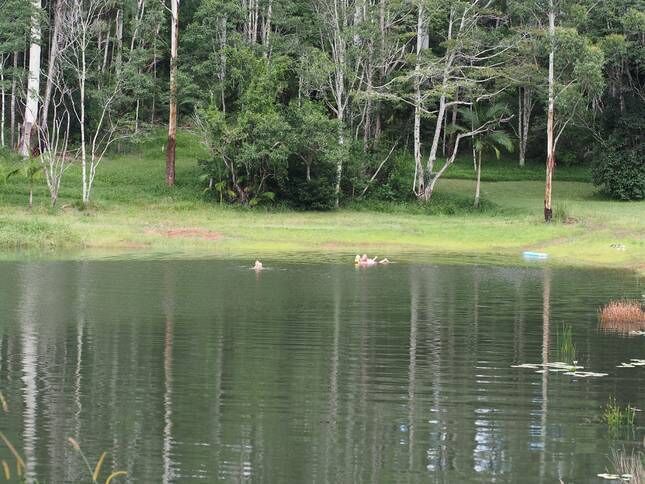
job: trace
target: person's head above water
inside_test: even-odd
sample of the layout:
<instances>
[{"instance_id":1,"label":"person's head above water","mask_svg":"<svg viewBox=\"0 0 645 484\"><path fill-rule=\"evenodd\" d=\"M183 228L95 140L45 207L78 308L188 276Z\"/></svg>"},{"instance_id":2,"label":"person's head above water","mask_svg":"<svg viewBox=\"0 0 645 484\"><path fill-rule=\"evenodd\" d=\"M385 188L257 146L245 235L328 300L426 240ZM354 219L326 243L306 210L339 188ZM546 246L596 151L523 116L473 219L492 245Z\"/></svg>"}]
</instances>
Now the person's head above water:
<instances>
[{"instance_id":1,"label":"person's head above water","mask_svg":"<svg viewBox=\"0 0 645 484\"><path fill-rule=\"evenodd\" d=\"M258 270L263 270L263 264L258 260L256 260L253 269L257 271Z\"/></svg>"}]
</instances>

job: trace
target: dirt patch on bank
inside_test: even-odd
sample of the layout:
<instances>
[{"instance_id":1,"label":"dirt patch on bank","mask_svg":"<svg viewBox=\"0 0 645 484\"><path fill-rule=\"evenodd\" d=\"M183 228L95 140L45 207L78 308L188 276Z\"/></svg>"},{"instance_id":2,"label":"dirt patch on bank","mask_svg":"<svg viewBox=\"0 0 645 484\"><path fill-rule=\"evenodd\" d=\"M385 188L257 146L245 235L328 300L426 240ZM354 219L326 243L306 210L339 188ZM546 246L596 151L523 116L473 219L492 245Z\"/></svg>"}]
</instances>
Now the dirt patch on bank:
<instances>
[{"instance_id":1,"label":"dirt patch on bank","mask_svg":"<svg viewBox=\"0 0 645 484\"><path fill-rule=\"evenodd\" d=\"M213 241L219 240L223 237L221 233L202 228L172 228L170 229L163 229L147 230L146 233L163 236L169 238L184 238L199 239Z\"/></svg>"}]
</instances>

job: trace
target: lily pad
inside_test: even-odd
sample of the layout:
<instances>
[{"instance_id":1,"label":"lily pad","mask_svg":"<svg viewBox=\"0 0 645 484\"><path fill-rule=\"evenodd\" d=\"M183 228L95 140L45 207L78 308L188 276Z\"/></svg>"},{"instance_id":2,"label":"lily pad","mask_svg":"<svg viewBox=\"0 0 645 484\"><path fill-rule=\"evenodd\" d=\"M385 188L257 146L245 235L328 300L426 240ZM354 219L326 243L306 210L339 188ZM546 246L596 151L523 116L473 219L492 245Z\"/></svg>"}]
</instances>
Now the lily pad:
<instances>
[{"instance_id":1,"label":"lily pad","mask_svg":"<svg viewBox=\"0 0 645 484\"><path fill-rule=\"evenodd\" d=\"M606 373L591 372L585 371L575 371L573 372L566 372L562 374L583 378L592 377L603 377L609 375Z\"/></svg>"},{"instance_id":2,"label":"lily pad","mask_svg":"<svg viewBox=\"0 0 645 484\"><path fill-rule=\"evenodd\" d=\"M597 474L597 477L599 477L603 479L612 480L616 480L620 479L620 476L616 474L613 474L603 473L601 474Z\"/></svg>"}]
</instances>

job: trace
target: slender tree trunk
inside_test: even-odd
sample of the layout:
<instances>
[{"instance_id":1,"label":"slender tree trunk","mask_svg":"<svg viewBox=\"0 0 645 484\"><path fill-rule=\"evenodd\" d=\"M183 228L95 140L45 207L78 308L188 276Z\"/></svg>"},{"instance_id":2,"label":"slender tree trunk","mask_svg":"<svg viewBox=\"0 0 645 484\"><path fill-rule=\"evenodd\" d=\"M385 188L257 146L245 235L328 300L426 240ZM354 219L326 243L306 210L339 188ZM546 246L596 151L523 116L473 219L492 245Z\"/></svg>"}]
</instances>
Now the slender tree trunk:
<instances>
[{"instance_id":1,"label":"slender tree trunk","mask_svg":"<svg viewBox=\"0 0 645 484\"><path fill-rule=\"evenodd\" d=\"M455 52L450 51L446 53L446 62L443 73L442 80L442 94L439 101L439 108L436 121L434 134L426 169L426 175L425 190L423 194L423 198L426 202L431 196L435 183L433 171L436 160L438 147L445 115L446 105L446 95L444 94L446 90L455 55ZM451 10L448 33L447 37L449 42L452 38L453 11Z\"/></svg>"},{"instance_id":2,"label":"slender tree trunk","mask_svg":"<svg viewBox=\"0 0 645 484\"><path fill-rule=\"evenodd\" d=\"M458 105L454 104L452 112L451 121L452 132L448 138L448 152L452 151L452 146L454 143L456 123L457 123ZM459 93L458 91L455 95L455 101L459 100L458 99Z\"/></svg>"},{"instance_id":3,"label":"slender tree trunk","mask_svg":"<svg viewBox=\"0 0 645 484\"><path fill-rule=\"evenodd\" d=\"M476 185L474 205L475 208L479 208L480 204L480 197L481 175L481 164L482 154L481 150L477 152L477 174Z\"/></svg>"},{"instance_id":4,"label":"slender tree trunk","mask_svg":"<svg viewBox=\"0 0 645 484\"><path fill-rule=\"evenodd\" d=\"M138 133L139 123L140 100L139 98L138 98L136 100L135 115L135 119L134 134Z\"/></svg>"},{"instance_id":5,"label":"slender tree trunk","mask_svg":"<svg viewBox=\"0 0 645 484\"><path fill-rule=\"evenodd\" d=\"M113 54L115 65L115 72L118 78L119 76L120 78L122 62L123 40L123 13L121 9L117 10L115 22L116 23L115 32L115 38L116 42L113 48Z\"/></svg>"},{"instance_id":6,"label":"slender tree trunk","mask_svg":"<svg viewBox=\"0 0 645 484\"><path fill-rule=\"evenodd\" d=\"M526 150L527 150L529 129L530 125L530 118L533 106L532 91L529 87L520 87L518 97L519 110L518 123L519 145L519 166L521 167L525 166Z\"/></svg>"},{"instance_id":7,"label":"slender tree trunk","mask_svg":"<svg viewBox=\"0 0 645 484\"><path fill-rule=\"evenodd\" d=\"M103 57L103 58L101 66L101 72L105 71L107 67L109 48L111 27L108 23L105 42L104 46Z\"/></svg>"},{"instance_id":8,"label":"slender tree trunk","mask_svg":"<svg viewBox=\"0 0 645 484\"><path fill-rule=\"evenodd\" d=\"M426 178L425 189L422 195L424 200L425 201L429 200L431 195L430 186L434 184L432 178L435 176L433 172L437 156L437 152L442 129L443 121L445 114L446 97L442 94L440 98L439 110L438 111L433 138L425 174Z\"/></svg>"},{"instance_id":9,"label":"slender tree trunk","mask_svg":"<svg viewBox=\"0 0 645 484\"><path fill-rule=\"evenodd\" d=\"M413 192L418 196L424 193L424 170L422 162L420 128L421 130L421 109L422 111L420 60L420 54L423 47L423 41L424 37L423 32L424 27L423 16L423 7L420 3L418 8L417 31L416 55L415 70L415 103L414 126L414 146L415 168L415 178L413 184Z\"/></svg>"},{"instance_id":10,"label":"slender tree trunk","mask_svg":"<svg viewBox=\"0 0 645 484\"><path fill-rule=\"evenodd\" d=\"M5 56L0 54L0 120L0 146L5 147L5 97L4 74Z\"/></svg>"},{"instance_id":11,"label":"slender tree trunk","mask_svg":"<svg viewBox=\"0 0 645 484\"><path fill-rule=\"evenodd\" d=\"M135 24L131 40L130 51L131 53L134 49L137 38L139 28L142 23L143 18L145 11L145 0L138 0L137 5L137 11L135 19Z\"/></svg>"},{"instance_id":12,"label":"slender tree trunk","mask_svg":"<svg viewBox=\"0 0 645 484\"><path fill-rule=\"evenodd\" d=\"M153 76L153 88L151 106L151 125L154 125L155 119L155 110L157 87L157 38L159 34L160 28L157 24L155 31L155 39L153 42L153 60L152 64Z\"/></svg>"},{"instance_id":13,"label":"slender tree trunk","mask_svg":"<svg viewBox=\"0 0 645 484\"><path fill-rule=\"evenodd\" d=\"M271 27L272 17L272 0L268 0L268 4L266 14L263 25L262 34L262 40L264 51L264 57L269 57L271 51L270 46Z\"/></svg>"},{"instance_id":14,"label":"slender tree trunk","mask_svg":"<svg viewBox=\"0 0 645 484\"><path fill-rule=\"evenodd\" d=\"M18 63L18 52L14 50L13 55L13 61L12 80L10 100L10 135L11 147L14 148L15 146L16 117L16 75Z\"/></svg>"},{"instance_id":15,"label":"slender tree trunk","mask_svg":"<svg viewBox=\"0 0 645 484\"><path fill-rule=\"evenodd\" d=\"M166 184L172 187L175 183L175 161L176 139L177 109L177 59L178 37L178 4L179 0L171 0L171 49L170 86L168 138L166 153Z\"/></svg>"},{"instance_id":16,"label":"slender tree trunk","mask_svg":"<svg viewBox=\"0 0 645 484\"><path fill-rule=\"evenodd\" d=\"M554 129L554 56L555 16L553 0L549 0L549 28L550 46L549 61L548 84L548 102L547 125L547 152L546 175L544 207L544 216L546 222L550 222L552 218L552 181L555 162Z\"/></svg>"},{"instance_id":17,"label":"slender tree trunk","mask_svg":"<svg viewBox=\"0 0 645 484\"><path fill-rule=\"evenodd\" d=\"M523 154L523 141L524 143L523 134L523 97L523 89L520 85L518 88L518 126L519 148L519 166L523 167L525 162Z\"/></svg>"},{"instance_id":18,"label":"slender tree trunk","mask_svg":"<svg viewBox=\"0 0 645 484\"><path fill-rule=\"evenodd\" d=\"M343 164L342 166L342 157L339 157L336 168L335 203L336 208L340 207L339 206L340 190L341 183L342 173ZM340 146L344 145L344 107L339 104L337 118L339 123L338 130L338 142Z\"/></svg>"},{"instance_id":19,"label":"slender tree trunk","mask_svg":"<svg viewBox=\"0 0 645 484\"><path fill-rule=\"evenodd\" d=\"M223 113L226 113L225 88L226 74L227 59L225 46L227 45L227 18L225 15L221 20L220 45L220 71L219 73L221 101L221 108Z\"/></svg>"},{"instance_id":20,"label":"slender tree trunk","mask_svg":"<svg viewBox=\"0 0 645 484\"><path fill-rule=\"evenodd\" d=\"M83 205L87 206L89 204L90 194L88 180L87 163L86 140L85 117L85 92L86 70L86 50L87 44L85 40L87 33L84 29L81 34L83 37L81 47L81 68L79 74L79 92L80 118L79 122L80 126L81 144L81 157L82 179L82 199Z\"/></svg>"},{"instance_id":21,"label":"slender tree trunk","mask_svg":"<svg viewBox=\"0 0 645 484\"><path fill-rule=\"evenodd\" d=\"M34 10L31 20L31 43L29 51L29 73L27 91L27 97L24 117L22 138L21 139L19 149L20 154L25 158L30 156L31 144L31 135L38 116L38 107L40 74L41 36L40 19L37 17L41 10L41 0L31 0L32 6Z\"/></svg>"},{"instance_id":22,"label":"slender tree trunk","mask_svg":"<svg viewBox=\"0 0 645 484\"><path fill-rule=\"evenodd\" d=\"M63 0L58 0L55 7L53 31L50 44L49 60L46 84L45 95L43 101L43 107L40 122L41 129L43 132L47 125L49 107L51 99L54 79L57 66L57 60L60 48L59 41L63 9Z\"/></svg>"}]
</instances>

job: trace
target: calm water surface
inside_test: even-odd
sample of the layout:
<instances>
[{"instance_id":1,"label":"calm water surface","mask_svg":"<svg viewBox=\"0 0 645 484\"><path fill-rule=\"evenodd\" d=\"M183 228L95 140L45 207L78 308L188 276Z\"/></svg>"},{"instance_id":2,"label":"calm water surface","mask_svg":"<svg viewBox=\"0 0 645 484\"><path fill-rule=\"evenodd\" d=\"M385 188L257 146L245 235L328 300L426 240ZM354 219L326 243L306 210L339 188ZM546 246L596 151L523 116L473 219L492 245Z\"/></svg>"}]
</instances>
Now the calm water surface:
<instances>
[{"instance_id":1,"label":"calm water surface","mask_svg":"<svg viewBox=\"0 0 645 484\"><path fill-rule=\"evenodd\" d=\"M103 450L109 452L105 468L127 470L131 482L251 481L289 483L346 482L597 482L596 474L609 468L610 449L643 446L645 415L639 413L636 429L612 435L600 420L603 406L611 394L621 403L645 409L645 367L620 369L615 366L632 358L645 358L645 338L600 332L597 322L597 307L614 297L641 297L642 287L633 274L611 271L428 264L396 264L361 271L342 264L264 263L272 268L257 275L236 261L195 261L0 262L0 384L10 409L1 419L1 429L24 454L29 475L43 482L76 482L87 477L81 459L65 440L74 436L93 464ZM540 363L558 360L557 333L564 323L572 325L578 360L589 370L610 373L606 378L584 379L509 367L517 363ZM3 445L0 458L12 460Z\"/></svg>"}]
</instances>

